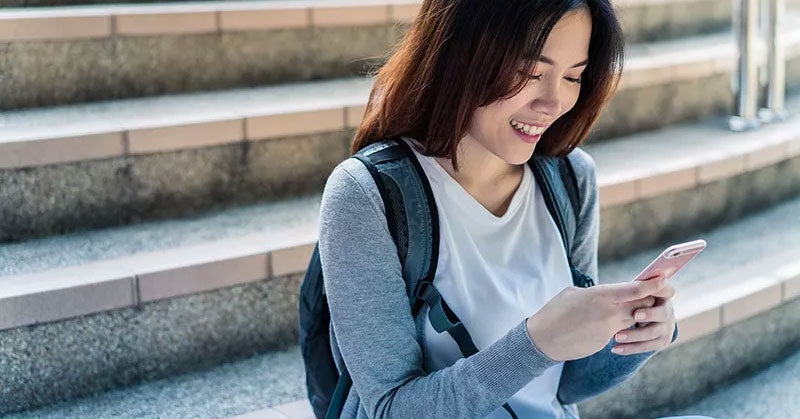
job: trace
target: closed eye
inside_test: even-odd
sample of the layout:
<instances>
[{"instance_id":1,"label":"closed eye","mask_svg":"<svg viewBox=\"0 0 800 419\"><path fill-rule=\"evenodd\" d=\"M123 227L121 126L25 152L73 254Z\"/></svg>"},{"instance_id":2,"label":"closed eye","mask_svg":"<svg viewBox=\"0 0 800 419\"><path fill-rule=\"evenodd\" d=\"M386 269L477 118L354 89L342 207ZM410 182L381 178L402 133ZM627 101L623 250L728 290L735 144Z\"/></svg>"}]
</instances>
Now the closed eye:
<instances>
[{"instance_id":1,"label":"closed eye","mask_svg":"<svg viewBox=\"0 0 800 419\"><path fill-rule=\"evenodd\" d=\"M564 77L565 79L571 83L576 84L581 84L583 79L579 78ZM540 80L542 76L543 75L534 75L528 74L524 72L520 72L520 73L533 80Z\"/></svg>"}]
</instances>

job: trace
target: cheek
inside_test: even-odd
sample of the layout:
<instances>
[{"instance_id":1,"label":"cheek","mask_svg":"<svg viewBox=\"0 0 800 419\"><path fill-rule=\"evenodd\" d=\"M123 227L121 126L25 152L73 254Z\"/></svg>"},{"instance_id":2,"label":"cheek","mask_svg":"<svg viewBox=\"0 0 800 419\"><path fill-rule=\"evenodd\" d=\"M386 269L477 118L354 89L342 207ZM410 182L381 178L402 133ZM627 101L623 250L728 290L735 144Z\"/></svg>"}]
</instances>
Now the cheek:
<instances>
[{"instance_id":1,"label":"cheek","mask_svg":"<svg viewBox=\"0 0 800 419\"><path fill-rule=\"evenodd\" d=\"M574 107L578 100L580 93L580 88L576 88L574 92L573 92L564 99L562 111L560 116L570 111Z\"/></svg>"}]
</instances>

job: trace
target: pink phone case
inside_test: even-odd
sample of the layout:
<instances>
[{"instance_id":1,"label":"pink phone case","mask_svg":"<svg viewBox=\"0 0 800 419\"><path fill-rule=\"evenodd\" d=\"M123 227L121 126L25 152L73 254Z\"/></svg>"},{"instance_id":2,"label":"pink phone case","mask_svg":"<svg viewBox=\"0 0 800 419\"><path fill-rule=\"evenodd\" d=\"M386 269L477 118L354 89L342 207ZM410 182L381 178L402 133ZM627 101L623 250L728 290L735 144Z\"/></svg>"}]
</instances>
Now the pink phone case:
<instances>
[{"instance_id":1,"label":"pink phone case","mask_svg":"<svg viewBox=\"0 0 800 419\"><path fill-rule=\"evenodd\" d=\"M706 246L705 240L696 240L688 242L674 245L667 248L638 275L636 276L635 280L643 280L651 278L660 274L664 274L667 279L671 278L700 253Z\"/></svg>"}]
</instances>

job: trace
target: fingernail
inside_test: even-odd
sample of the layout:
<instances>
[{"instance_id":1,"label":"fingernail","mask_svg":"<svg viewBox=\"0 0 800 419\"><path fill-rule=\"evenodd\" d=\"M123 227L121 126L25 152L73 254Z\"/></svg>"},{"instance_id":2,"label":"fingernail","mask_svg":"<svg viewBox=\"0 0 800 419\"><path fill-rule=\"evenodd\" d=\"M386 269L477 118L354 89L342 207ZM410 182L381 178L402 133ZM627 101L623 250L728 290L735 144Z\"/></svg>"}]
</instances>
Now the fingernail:
<instances>
[{"instance_id":1,"label":"fingernail","mask_svg":"<svg viewBox=\"0 0 800 419\"><path fill-rule=\"evenodd\" d=\"M645 314L642 312L637 312L635 315L635 320L640 321L645 319Z\"/></svg>"},{"instance_id":2,"label":"fingernail","mask_svg":"<svg viewBox=\"0 0 800 419\"><path fill-rule=\"evenodd\" d=\"M624 349L623 348L614 347L611 351L616 354L620 354L624 353Z\"/></svg>"},{"instance_id":3,"label":"fingernail","mask_svg":"<svg viewBox=\"0 0 800 419\"><path fill-rule=\"evenodd\" d=\"M627 339L627 335L623 333L619 333L617 336L617 340L619 341L623 341Z\"/></svg>"}]
</instances>

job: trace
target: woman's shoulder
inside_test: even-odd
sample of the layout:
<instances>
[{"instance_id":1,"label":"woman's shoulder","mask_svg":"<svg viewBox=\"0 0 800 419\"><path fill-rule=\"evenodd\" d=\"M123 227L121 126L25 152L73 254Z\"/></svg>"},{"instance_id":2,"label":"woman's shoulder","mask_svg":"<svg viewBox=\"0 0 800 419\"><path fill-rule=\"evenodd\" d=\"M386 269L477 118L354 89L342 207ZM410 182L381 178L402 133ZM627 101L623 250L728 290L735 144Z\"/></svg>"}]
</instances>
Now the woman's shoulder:
<instances>
[{"instance_id":1,"label":"woman's shoulder","mask_svg":"<svg viewBox=\"0 0 800 419\"><path fill-rule=\"evenodd\" d=\"M322 197L322 206L321 211L332 211L338 213L350 213L354 210L363 209L365 205L372 205L379 214L384 213L383 203L378 188L366 166L360 161L354 158L347 158L334 167L325 184Z\"/></svg>"},{"instance_id":2,"label":"woman's shoulder","mask_svg":"<svg viewBox=\"0 0 800 419\"><path fill-rule=\"evenodd\" d=\"M567 157L572 166L578 181L579 188L585 191L594 189L597 185L595 161L591 155L580 147L576 147L571 153L567 155Z\"/></svg>"}]
</instances>

